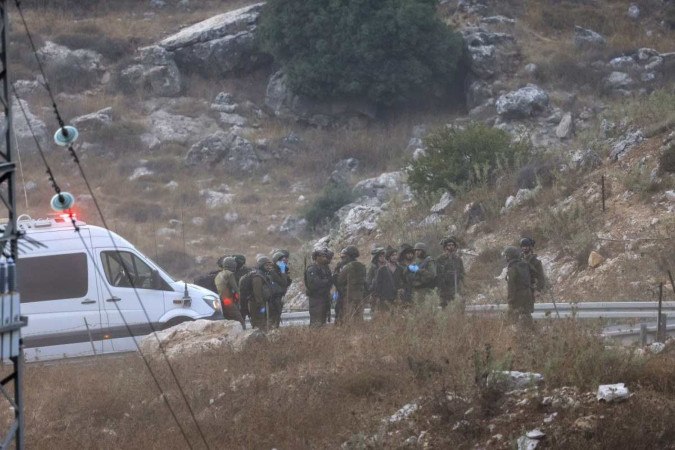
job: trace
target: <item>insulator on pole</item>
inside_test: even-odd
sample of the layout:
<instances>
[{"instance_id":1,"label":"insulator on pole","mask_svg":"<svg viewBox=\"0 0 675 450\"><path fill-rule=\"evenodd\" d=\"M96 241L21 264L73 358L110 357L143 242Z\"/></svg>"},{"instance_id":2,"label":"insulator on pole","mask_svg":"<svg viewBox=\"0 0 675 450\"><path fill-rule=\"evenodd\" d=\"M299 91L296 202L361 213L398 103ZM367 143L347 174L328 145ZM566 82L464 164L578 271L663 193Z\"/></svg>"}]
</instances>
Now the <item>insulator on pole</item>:
<instances>
[{"instance_id":1,"label":"insulator on pole","mask_svg":"<svg viewBox=\"0 0 675 450\"><path fill-rule=\"evenodd\" d=\"M59 212L71 209L75 202L75 199L73 195L67 192L61 192L53 196L51 200L50 205L52 209Z\"/></svg>"},{"instance_id":2,"label":"insulator on pole","mask_svg":"<svg viewBox=\"0 0 675 450\"><path fill-rule=\"evenodd\" d=\"M79 137L79 133L77 129L72 126L67 125L60 128L55 132L54 136L54 140L57 145L62 146L67 146L73 143Z\"/></svg>"}]
</instances>

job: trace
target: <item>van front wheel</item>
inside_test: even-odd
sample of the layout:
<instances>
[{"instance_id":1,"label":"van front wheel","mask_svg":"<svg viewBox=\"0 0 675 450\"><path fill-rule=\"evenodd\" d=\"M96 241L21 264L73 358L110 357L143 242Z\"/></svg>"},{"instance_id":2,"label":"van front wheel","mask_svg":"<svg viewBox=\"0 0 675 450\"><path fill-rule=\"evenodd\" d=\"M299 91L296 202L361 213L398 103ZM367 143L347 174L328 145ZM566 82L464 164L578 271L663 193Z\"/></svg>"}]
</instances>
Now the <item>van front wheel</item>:
<instances>
[{"instance_id":1,"label":"van front wheel","mask_svg":"<svg viewBox=\"0 0 675 450\"><path fill-rule=\"evenodd\" d=\"M189 317L174 317L162 325L162 330L164 330L168 328L170 328L184 322L193 321L193 319Z\"/></svg>"}]
</instances>

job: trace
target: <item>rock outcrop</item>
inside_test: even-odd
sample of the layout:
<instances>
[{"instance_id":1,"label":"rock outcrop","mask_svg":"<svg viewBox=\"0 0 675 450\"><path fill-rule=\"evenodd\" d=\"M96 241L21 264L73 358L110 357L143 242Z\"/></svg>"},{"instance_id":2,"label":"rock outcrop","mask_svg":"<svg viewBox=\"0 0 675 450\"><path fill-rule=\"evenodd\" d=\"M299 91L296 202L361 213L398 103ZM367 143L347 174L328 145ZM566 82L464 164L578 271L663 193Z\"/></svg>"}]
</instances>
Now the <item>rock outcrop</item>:
<instances>
[{"instance_id":1,"label":"rock outcrop","mask_svg":"<svg viewBox=\"0 0 675 450\"><path fill-rule=\"evenodd\" d=\"M269 62L269 57L260 51L255 42L254 34L260 13L264 3L258 3L246 7L215 16L183 29L177 33L162 40L157 45L170 52L180 70L186 72L208 73L222 76L237 71L249 71L264 63Z\"/></svg>"}]
</instances>

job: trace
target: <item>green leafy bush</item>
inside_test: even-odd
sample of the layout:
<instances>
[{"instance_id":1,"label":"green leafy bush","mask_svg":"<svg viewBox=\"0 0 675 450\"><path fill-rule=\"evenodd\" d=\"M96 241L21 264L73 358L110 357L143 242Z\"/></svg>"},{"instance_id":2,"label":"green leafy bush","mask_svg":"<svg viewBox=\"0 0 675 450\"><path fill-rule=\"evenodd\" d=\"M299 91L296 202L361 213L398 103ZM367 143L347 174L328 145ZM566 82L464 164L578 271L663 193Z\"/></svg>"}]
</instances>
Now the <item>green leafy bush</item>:
<instances>
[{"instance_id":1,"label":"green leafy bush","mask_svg":"<svg viewBox=\"0 0 675 450\"><path fill-rule=\"evenodd\" d=\"M345 205L351 202L353 198L352 190L345 184L331 182L325 186L319 196L309 205L305 211L304 216L308 223L309 229L315 229L329 222L332 218L335 212Z\"/></svg>"},{"instance_id":2,"label":"green leafy bush","mask_svg":"<svg viewBox=\"0 0 675 450\"><path fill-rule=\"evenodd\" d=\"M261 47L273 55L287 73L290 88L296 93L319 99L344 98L364 98L382 105L389 105L409 99L414 95L448 92L458 80L457 69L462 53L462 39L436 16L436 0L271 0L265 7L258 32Z\"/></svg>"},{"instance_id":3,"label":"green leafy bush","mask_svg":"<svg viewBox=\"0 0 675 450\"><path fill-rule=\"evenodd\" d=\"M442 128L432 133L425 139L426 155L411 162L407 169L408 182L417 196L426 196L439 191L447 191L455 193L477 184L492 181L498 169L516 166L527 153L524 145L511 142L510 136L507 132L481 124L472 124L463 130Z\"/></svg>"}]
</instances>

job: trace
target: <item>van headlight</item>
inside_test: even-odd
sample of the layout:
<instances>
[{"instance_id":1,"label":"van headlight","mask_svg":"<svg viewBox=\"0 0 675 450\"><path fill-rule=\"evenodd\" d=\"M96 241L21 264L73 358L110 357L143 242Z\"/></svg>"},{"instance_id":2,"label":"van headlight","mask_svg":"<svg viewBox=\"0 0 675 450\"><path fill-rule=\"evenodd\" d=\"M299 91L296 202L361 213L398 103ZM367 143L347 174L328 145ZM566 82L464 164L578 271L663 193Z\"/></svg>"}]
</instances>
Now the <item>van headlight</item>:
<instances>
[{"instance_id":1,"label":"van headlight","mask_svg":"<svg viewBox=\"0 0 675 450\"><path fill-rule=\"evenodd\" d=\"M220 301L218 297L214 295L209 294L203 296L202 299L208 306L215 310L221 310L221 308Z\"/></svg>"}]
</instances>

